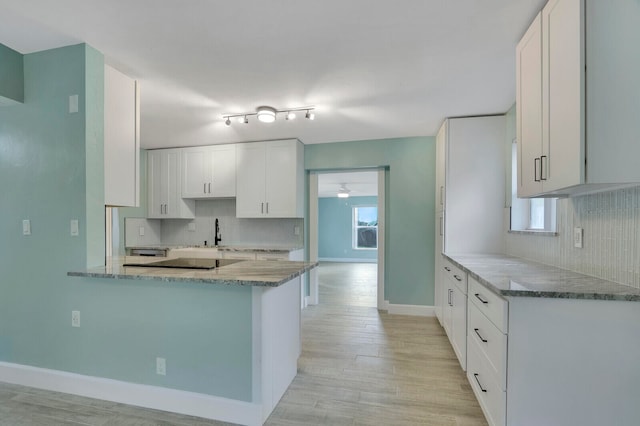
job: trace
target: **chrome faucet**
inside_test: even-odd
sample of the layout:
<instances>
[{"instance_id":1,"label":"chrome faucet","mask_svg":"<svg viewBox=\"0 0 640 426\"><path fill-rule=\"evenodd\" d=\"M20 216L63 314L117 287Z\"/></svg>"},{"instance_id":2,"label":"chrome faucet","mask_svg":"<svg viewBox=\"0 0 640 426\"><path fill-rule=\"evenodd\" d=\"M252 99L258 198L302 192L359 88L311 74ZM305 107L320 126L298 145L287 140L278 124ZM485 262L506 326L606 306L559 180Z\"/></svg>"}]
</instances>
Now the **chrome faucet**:
<instances>
[{"instance_id":1,"label":"chrome faucet","mask_svg":"<svg viewBox=\"0 0 640 426\"><path fill-rule=\"evenodd\" d=\"M214 246L218 246L218 243L222 241L222 237L220 233L219 225L219 221L216 217L215 222L215 231L214 242Z\"/></svg>"}]
</instances>

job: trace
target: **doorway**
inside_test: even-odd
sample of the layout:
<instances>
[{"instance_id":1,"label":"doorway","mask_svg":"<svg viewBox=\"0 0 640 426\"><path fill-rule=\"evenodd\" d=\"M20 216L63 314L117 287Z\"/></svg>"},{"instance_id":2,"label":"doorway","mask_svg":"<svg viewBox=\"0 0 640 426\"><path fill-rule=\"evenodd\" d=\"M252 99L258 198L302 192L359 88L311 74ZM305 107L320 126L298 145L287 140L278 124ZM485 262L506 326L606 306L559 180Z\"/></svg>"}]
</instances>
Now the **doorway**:
<instances>
[{"instance_id":1,"label":"doorway","mask_svg":"<svg viewBox=\"0 0 640 426\"><path fill-rule=\"evenodd\" d=\"M384 309L384 272L385 186L385 169L368 169L366 170L348 170L312 171L310 175L309 200L309 257L311 261L321 261L323 266L321 270L323 274L337 273L344 277L359 271L359 277L364 277L373 282L373 298L363 296L368 292L362 285L350 286L355 293L361 293L361 301L379 309ZM310 287L309 304L319 304L321 296L318 277L319 272L316 267L310 274ZM333 294L340 294L342 298L351 298L341 288L335 287Z\"/></svg>"}]
</instances>

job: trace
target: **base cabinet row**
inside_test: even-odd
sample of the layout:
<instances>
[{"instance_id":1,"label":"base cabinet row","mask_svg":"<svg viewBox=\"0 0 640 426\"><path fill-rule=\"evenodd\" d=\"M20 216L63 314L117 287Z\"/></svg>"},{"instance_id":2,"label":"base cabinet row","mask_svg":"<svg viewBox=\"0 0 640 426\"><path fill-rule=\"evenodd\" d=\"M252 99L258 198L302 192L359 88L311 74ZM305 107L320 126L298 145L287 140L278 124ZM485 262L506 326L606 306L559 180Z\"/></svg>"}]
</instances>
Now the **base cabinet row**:
<instances>
[{"instance_id":1,"label":"base cabinet row","mask_svg":"<svg viewBox=\"0 0 640 426\"><path fill-rule=\"evenodd\" d=\"M640 322L633 320L640 317L640 303L632 301L513 296L501 297L474 278L474 273L461 268L455 270L448 257L442 256L443 274L465 274L467 293L463 301L453 299L462 306L466 301L466 327L462 328L454 319L453 306L450 317L445 305L441 319L451 344L490 426L512 426L567 425L598 426L606 424L625 426L637 425L640 417L640 406L637 402L637 385L640 381L640 371L637 367L640 351ZM445 303L450 286L445 285L443 298Z\"/></svg>"}]
</instances>

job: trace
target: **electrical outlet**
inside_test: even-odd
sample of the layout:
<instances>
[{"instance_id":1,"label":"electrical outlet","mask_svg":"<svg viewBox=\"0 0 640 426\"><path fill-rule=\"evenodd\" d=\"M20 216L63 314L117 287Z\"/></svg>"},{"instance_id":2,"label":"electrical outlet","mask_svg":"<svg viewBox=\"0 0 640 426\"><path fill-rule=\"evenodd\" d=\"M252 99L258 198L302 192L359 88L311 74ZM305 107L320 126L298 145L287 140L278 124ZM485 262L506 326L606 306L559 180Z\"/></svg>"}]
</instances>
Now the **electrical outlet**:
<instances>
[{"instance_id":1,"label":"electrical outlet","mask_svg":"<svg viewBox=\"0 0 640 426\"><path fill-rule=\"evenodd\" d=\"M72 326L75 327L80 327L80 311L72 311Z\"/></svg>"},{"instance_id":2,"label":"electrical outlet","mask_svg":"<svg viewBox=\"0 0 640 426\"><path fill-rule=\"evenodd\" d=\"M294 235L298 236L299 234L300 236L300 227L298 226L294 226Z\"/></svg>"},{"instance_id":3,"label":"electrical outlet","mask_svg":"<svg viewBox=\"0 0 640 426\"><path fill-rule=\"evenodd\" d=\"M583 228L578 227L574 227L574 247L577 248L583 248Z\"/></svg>"},{"instance_id":4,"label":"electrical outlet","mask_svg":"<svg viewBox=\"0 0 640 426\"><path fill-rule=\"evenodd\" d=\"M156 360L156 373L159 375L166 375L166 360L165 358L157 357Z\"/></svg>"},{"instance_id":5,"label":"electrical outlet","mask_svg":"<svg viewBox=\"0 0 640 426\"><path fill-rule=\"evenodd\" d=\"M139 229L139 236L144 236L145 234L145 228L142 226L140 226Z\"/></svg>"},{"instance_id":6,"label":"electrical outlet","mask_svg":"<svg viewBox=\"0 0 640 426\"><path fill-rule=\"evenodd\" d=\"M31 227L30 220L26 219L22 221L22 225L23 235L31 235Z\"/></svg>"},{"instance_id":7,"label":"electrical outlet","mask_svg":"<svg viewBox=\"0 0 640 426\"><path fill-rule=\"evenodd\" d=\"M79 109L79 97L76 93L76 95L70 95L69 98L69 113L77 113Z\"/></svg>"}]
</instances>

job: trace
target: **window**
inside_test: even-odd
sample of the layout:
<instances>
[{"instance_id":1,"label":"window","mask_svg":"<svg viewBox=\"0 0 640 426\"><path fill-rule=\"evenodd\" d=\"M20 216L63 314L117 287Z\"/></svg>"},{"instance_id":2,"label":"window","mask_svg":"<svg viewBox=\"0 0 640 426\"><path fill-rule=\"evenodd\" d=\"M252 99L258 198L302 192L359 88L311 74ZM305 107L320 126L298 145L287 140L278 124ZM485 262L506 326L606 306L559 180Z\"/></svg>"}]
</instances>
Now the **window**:
<instances>
[{"instance_id":1,"label":"window","mask_svg":"<svg viewBox=\"0 0 640 426\"><path fill-rule=\"evenodd\" d=\"M556 198L541 198L521 199L517 197L517 178L518 174L517 169L517 146L514 139L512 147L512 175L511 190L512 194L511 211L511 223L510 230L519 231L530 231L539 232L543 231L552 232L556 231Z\"/></svg>"},{"instance_id":2,"label":"window","mask_svg":"<svg viewBox=\"0 0 640 426\"><path fill-rule=\"evenodd\" d=\"M357 207L353 207L353 249L377 249L377 239L378 226L377 207L373 206L361 206Z\"/></svg>"}]
</instances>

